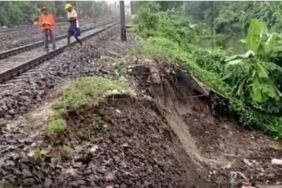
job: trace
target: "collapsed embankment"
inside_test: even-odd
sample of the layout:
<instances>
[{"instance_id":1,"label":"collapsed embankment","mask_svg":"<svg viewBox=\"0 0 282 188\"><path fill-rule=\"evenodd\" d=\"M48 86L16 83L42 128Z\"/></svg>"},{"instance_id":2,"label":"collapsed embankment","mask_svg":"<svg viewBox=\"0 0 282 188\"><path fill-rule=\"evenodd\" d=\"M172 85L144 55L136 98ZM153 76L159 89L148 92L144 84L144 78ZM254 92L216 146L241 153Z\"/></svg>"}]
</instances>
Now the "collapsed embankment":
<instances>
[{"instance_id":1,"label":"collapsed embankment","mask_svg":"<svg viewBox=\"0 0 282 188\"><path fill-rule=\"evenodd\" d=\"M3 182L14 187L108 187L185 187L189 188L226 187L242 187L242 185L281 184L282 174L281 167L271 164L271 159L282 155L282 151L271 145L271 141L262 134L245 130L234 121L219 117L215 118L211 114L207 97L189 74L172 64L158 60L148 60L139 64L130 66L127 70L127 80L131 83L129 87L134 89L133 93L129 91L124 81L114 81L106 78L90 79L82 85L78 84L74 89L58 92L59 98L63 99L63 112L60 116L61 121L57 121L51 128L46 126L54 114L58 119L58 114L48 112L53 110L48 103L41 114L37 109L37 120L32 121L33 129L29 134L34 134L33 140L22 140L31 144L29 148L24 146L22 153L11 152L11 156L2 157L0 176ZM72 102L72 108L67 108L68 102Z\"/></svg>"}]
</instances>

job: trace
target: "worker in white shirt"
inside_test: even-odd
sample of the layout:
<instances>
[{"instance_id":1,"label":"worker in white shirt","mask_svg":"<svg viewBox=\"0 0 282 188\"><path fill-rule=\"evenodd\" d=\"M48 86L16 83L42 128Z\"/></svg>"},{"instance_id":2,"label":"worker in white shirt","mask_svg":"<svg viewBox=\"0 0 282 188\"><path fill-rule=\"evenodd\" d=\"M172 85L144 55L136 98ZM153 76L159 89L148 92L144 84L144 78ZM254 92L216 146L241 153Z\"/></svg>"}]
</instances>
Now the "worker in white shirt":
<instances>
[{"instance_id":1,"label":"worker in white shirt","mask_svg":"<svg viewBox=\"0 0 282 188\"><path fill-rule=\"evenodd\" d=\"M65 6L65 9L67 12L68 21L70 22L70 26L68 30L68 44L70 44L70 40L71 36L74 36L77 41L80 45L82 44L81 40L78 38L80 35L81 34L79 26L77 13L76 11L71 4L67 3Z\"/></svg>"}]
</instances>

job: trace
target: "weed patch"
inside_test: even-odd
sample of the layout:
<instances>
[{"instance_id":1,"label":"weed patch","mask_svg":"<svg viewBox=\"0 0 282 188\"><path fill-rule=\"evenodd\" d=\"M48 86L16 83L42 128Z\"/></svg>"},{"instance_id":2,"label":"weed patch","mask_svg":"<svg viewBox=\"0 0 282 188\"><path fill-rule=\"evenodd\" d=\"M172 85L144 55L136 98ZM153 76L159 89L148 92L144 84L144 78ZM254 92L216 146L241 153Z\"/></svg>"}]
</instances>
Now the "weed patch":
<instances>
[{"instance_id":1,"label":"weed patch","mask_svg":"<svg viewBox=\"0 0 282 188\"><path fill-rule=\"evenodd\" d=\"M124 81L107 79L102 77L98 77L94 76L96 77L83 77L76 80L70 83L58 99L53 106L53 108L61 114L65 114L68 110L74 110L78 109L84 105L89 104L87 103L91 101L90 100L98 98L105 94L106 92L111 91L124 92L129 91L129 87L128 86Z\"/></svg>"},{"instance_id":2,"label":"weed patch","mask_svg":"<svg viewBox=\"0 0 282 188\"><path fill-rule=\"evenodd\" d=\"M49 121L48 129L50 133L57 134L62 134L64 131L65 133L65 131L67 127L66 123L64 119L60 118L61 119L55 119L50 122Z\"/></svg>"},{"instance_id":3,"label":"weed patch","mask_svg":"<svg viewBox=\"0 0 282 188\"><path fill-rule=\"evenodd\" d=\"M62 146L58 148L59 153L63 158L67 159L71 158L72 153L72 149L66 145L66 141L74 140L86 140L91 138L96 135L105 131L106 125L101 116L93 114L90 116L91 122L87 123L83 120L82 122L69 122L70 116L79 119L80 117L80 113L85 107L90 107L98 101L104 97L109 96L116 94L126 93L130 92L130 88L125 81L119 80L115 80L99 77L93 76L95 77L83 77L75 80L68 84L64 90L60 93L52 106L55 112L50 119L48 126L48 132L52 134L47 134L47 137L54 146L53 140L53 136L56 136L56 144Z\"/></svg>"}]
</instances>

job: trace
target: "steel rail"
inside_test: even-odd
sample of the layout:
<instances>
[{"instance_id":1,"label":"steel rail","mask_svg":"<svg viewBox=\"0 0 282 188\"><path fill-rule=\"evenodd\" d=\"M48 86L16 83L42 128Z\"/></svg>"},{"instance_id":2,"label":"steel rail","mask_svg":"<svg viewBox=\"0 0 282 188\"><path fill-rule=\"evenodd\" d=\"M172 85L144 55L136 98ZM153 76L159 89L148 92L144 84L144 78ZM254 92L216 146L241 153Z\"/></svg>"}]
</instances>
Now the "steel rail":
<instances>
[{"instance_id":1,"label":"steel rail","mask_svg":"<svg viewBox=\"0 0 282 188\"><path fill-rule=\"evenodd\" d=\"M22 52L30 50L37 47L42 46L44 45L44 41L39 41L37 42L31 43L29 44L14 48L1 52L0 53L0 60L3 59L10 57L10 56L18 54ZM80 32L83 32L81 33L86 32L92 29L100 26L104 24L104 23L100 24L99 24L96 26L85 29ZM64 34L56 37L55 40L59 40L68 37L66 36L68 35Z\"/></svg>"},{"instance_id":2,"label":"steel rail","mask_svg":"<svg viewBox=\"0 0 282 188\"><path fill-rule=\"evenodd\" d=\"M0 30L0 34L2 33L13 32L20 31L26 29L30 27L35 27L32 25L21 25L23 26L13 27L15 28L2 29ZM57 23L57 26L59 26L67 24L69 22L61 22Z\"/></svg>"},{"instance_id":3,"label":"steel rail","mask_svg":"<svg viewBox=\"0 0 282 188\"><path fill-rule=\"evenodd\" d=\"M65 48L66 48L70 45L64 45L54 50L49 53L44 54L38 57L36 57L20 64L19 66L13 67L13 65L11 65L11 68L7 70L0 72L0 83L4 83L3 82L8 80L15 76L16 76L34 67L47 60L52 58L57 55L63 52ZM118 21L113 21L115 22L108 23L103 25L98 28L96 28L96 31L87 35L82 37L81 40L83 41L104 31L118 24L120 22ZM77 41L74 41L70 43L73 44L77 43Z\"/></svg>"}]
</instances>

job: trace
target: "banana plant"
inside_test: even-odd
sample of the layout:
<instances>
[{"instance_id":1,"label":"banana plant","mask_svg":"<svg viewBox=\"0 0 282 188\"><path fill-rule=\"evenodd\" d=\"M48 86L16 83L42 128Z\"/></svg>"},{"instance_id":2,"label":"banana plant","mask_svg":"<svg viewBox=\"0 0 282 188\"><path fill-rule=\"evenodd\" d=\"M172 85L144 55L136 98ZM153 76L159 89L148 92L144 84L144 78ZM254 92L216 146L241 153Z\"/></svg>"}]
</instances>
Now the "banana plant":
<instances>
[{"instance_id":1,"label":"banana plant","mask_svg":"<svg viewBox=\"0 0 282 188\"><path fill-rule=\"evenodd\" d=\"M280 49L280 38L279 34L275 33L269 34L264 22L262 22L256 19L252 19L250 25L249 30L246 39L242 41L248 51L242 55L237 55L227 58L225 68L223 80L227 81L233 86L232 91L236 96L244 97L250 97L254 103L263 103L269 101L280 101L282 96L282 95L277 86L276 80L272 75L273 72L278 72L282 77L282 68L276 64L270 62L270 54Z\"/></svg>"}]
</instances>

